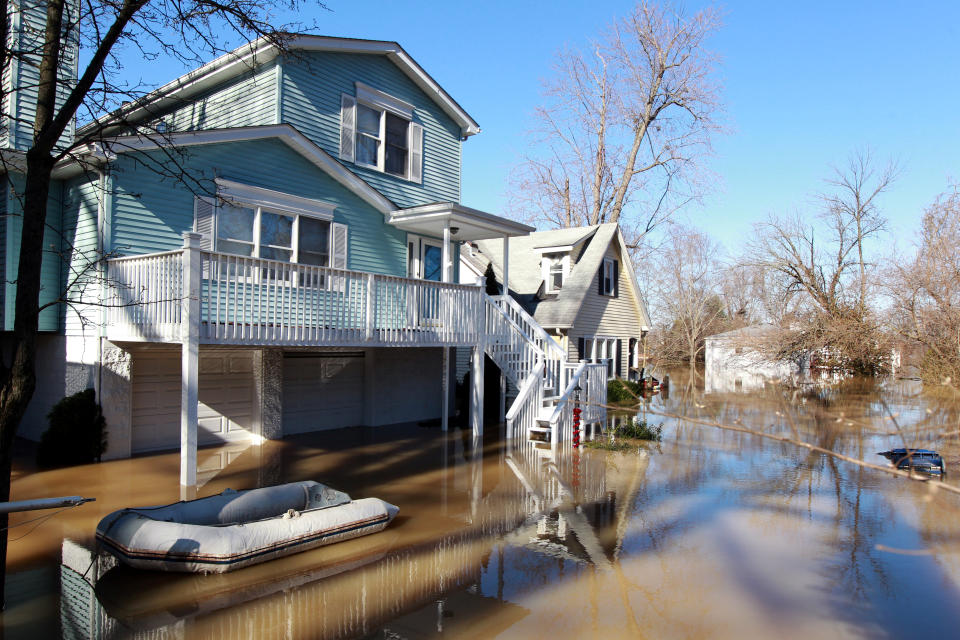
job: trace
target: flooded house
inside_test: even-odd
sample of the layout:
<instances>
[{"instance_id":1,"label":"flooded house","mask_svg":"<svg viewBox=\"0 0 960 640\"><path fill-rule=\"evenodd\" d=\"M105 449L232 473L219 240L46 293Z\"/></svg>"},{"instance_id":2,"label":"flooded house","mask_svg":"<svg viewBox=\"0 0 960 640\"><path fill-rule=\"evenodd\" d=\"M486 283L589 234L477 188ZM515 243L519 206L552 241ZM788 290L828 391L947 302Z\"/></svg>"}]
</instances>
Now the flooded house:
<instances>
[{"instance_id":1,"label":"flooded house","mask_svg":"<svg viewBox=\"0 0 960 640\"><path fill-rule=\"evenodd\" d=\"M316 430L437 420L445 427L453 409L455 351L472 363L470 423L476 435L483 430L484 354L491 358L515 386L529 391L514 401L514 420L530 426L546 404L557 414L571 411L564 390L575 387L588 370L564 352L546 355L543 327L507 299L487 298L480 286L459 284L459 251L463 242L507 242L530 232L532 227L460 204L462 145L481 130L475 120L396 42L298 35L282 51L269 41L255 41L166 84L144 98L75 131L76 140L90 140L56 168L50 196L48 254L44 255L41 326L37 393L20 430L23 437L39 439L49 407L67 394L94 387L107 419L107 459L180 448L182 487L197 485L197 446L267 440ZM3 198L4 329L12 329L18 246L19 176L10 168ZM592 361L629 350L627 339L596 337L589 342ZM29 136L15 125L4 143L12 154L24 152ZM597 295L616 301L619 286L615 264ZM588 230L568 248L577 257L595 234L613 235L605 228ZM586 386L594 404L602 405L606 388ZM15 79L14 94L29 108L29 91Z\"/></svg>"},{"instance_id":2,"label":"flooded house","mask_svg":"<svg viewBox=\"0 0 960 640\"><path fill-rule=\"evenodd\" d=\"M619 225L614 222L598 225L537 232L511 239L508 244L485 240L473 241L461 250L460 282L475 282L484 275L488 264L492 265L498 283L508 283L504 291L560 344L569 362L587 362L604 364L607 377L637 379L644 365L644 341L650 325L649 317Z\"/></svg>"},{"instance_id":3,"label":"flooded house","mask_svg":"<svg viewBox=\"0 0 960 640\"><path fill-rule=\"evenodd\" d=\"M804 356L796 359L783 358L772 355L773 342L780 331L772 325L752 325L705 337L705 383L707 392L722 392L755 389L761 389L767 382L782 381L808 370L808 358Z\"/></svg>"}]
</instances>

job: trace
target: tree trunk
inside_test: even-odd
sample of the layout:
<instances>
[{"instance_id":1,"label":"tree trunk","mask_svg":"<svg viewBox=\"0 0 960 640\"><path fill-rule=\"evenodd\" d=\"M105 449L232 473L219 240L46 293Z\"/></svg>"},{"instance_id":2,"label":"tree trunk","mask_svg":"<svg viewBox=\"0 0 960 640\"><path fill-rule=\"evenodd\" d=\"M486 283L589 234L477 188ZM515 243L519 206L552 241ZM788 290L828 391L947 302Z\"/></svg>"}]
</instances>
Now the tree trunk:
<instances>
[{"instance_id":1,"label":"tree trunk","mask_svg":"<svg viewBox=\"0 0 960 640\"><path fill-rule=\"evenodd\" d=\"M35 390L36 382L36 358L41 270L44 233L48 194L53 161L49 154L30 152L27 156L27 169L15 304L14 333L15 343L12 363L9 369L4 369L0 389L0 501L9 501L11 488L12 448L18 427ZM5 607L5 589L8 515L2 514L0 519L0 601Z\"/></svg>"}]
</instances>

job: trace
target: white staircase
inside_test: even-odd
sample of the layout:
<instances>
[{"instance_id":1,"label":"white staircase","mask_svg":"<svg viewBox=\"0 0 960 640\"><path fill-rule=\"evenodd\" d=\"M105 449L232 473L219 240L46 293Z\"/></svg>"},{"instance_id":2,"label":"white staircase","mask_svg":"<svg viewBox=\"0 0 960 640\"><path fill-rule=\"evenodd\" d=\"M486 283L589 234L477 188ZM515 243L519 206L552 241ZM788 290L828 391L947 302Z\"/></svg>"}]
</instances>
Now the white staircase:
<instances>
[{"instance_id":1,"label":"white staircase","mask_svg":"<svg viewBox=\"0 0 960 640\"><path fill-rule=\"evenodd\" d=\"M510 382L519 390L506 414L507 437L546 440L553 445L572 438L572 410L578 391L583 413L581 419L584 424L604 421L606 416L606 365L589 363L569 364L565 351L511 296L485 296L485 352L498 366Z\"/></svg>"}]
</instances>

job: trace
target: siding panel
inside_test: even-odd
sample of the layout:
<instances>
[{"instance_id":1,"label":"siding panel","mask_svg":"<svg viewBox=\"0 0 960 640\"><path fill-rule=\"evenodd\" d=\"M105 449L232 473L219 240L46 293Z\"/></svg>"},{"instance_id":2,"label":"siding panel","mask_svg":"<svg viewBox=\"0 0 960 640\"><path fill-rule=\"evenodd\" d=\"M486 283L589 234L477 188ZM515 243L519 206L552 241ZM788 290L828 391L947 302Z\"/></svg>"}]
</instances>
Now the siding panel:
<instances>
[{"instance_id":1,"label":"siding panel","mask_svg":"<svg viewBox=\"0 0 960 640\"><path fill-rule=\"evenodd\" d=\"M578 344L580 338L587 338L599 335L620 339L620 369L617 374L622 377L626 376L628 363L629 338L640 338L640 328L644 320L638 312L639 302L635 300L633 289L628 280L628 272L623 266L623 259L615 243L611 243L606 252L605 257L617 259L620 263L618 282L619 290L619 297L615 298L599 295L599 269L596 273L584 299L573 327L569 332L568 355L571 362L579 362Z\"/></svg>"},{"instance_id":2,"label":"siding panel","mask_svg":"<svg viewBox=\"0 0 960 640\"><path fill-rule=\"evenodd\" d=\"M348 269L405 276L406 262L406 234L385 224L384 216L277 139L256 141L205 145L191 148L182 161L189 174L207 194L214 192L212 179L216 176L242 183L336 204L333 221L349 225ZM134 158L123 156L115 164L114 181L112 238L114 251L128 255L175 249L182 246L182 233L192 228L194 193L182 185L163 177ZM143 155L151 162L160 161L161 157L155 152Z\"/></svg>"},{"instance_id":3,"label":"siding panel","mask_svg":"<svg viewBox=\"0 0 960 640\"><path fill-rule=\"evenodd\" d=\"M334 157L339 157L339 134L341 93L354 94L357 80L414 105L414 121L424 126L424 161L422 185L346 162L348 167L398 205L404 207L438 201L460 201L461 129L440 107L384 56L374 55L309 52L298 58L283 61L282 121L291 124Z\"/></svg>"}]
</instances>

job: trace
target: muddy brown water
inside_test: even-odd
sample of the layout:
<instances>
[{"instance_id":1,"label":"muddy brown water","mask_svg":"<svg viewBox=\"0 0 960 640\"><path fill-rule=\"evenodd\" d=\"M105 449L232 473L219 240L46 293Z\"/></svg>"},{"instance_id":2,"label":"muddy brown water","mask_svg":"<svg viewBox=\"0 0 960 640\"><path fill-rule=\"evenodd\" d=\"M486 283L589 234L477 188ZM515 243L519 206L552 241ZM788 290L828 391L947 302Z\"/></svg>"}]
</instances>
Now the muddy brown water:
<instances>
[{"instance_id":1,"label":"muddy brown water","mask_svg":"<svg viewBox=\"0 0 960 640\"><path fill-rule=\"evenodd\" d=\"M771 387L704 393L702 379L690 384L675 376L669 392L610 415L612 420L644 419L663 428L663 440L619 453L564 448L554 451L504 441L494 425L478 443L467 432L410 425L377 429L347 429L292 437L280 442L201 450L201 495L307 479L324 481L357 496L377 496L400 506L400 515L386 531L220 576L194 576L134 571L91 560L98 519L118 508L178 501L178 454L168 453L42 473L23 461L17 468L12 499L82 494L98 501L26 524L39 513L12 516L7 609L3 616L4 637L137 638L485 638L588 637L711 638L958 637L960 620L960 497L921 483L893 477L755 435L722 431L658 415L667 412L785 434L875 463L885 462L876 452L905 444L939 449L947 460L949 484L960 482L959 403L950 393L924 393L917 382L848 381L834 386Z\"/></svg>"}]
</instances>

